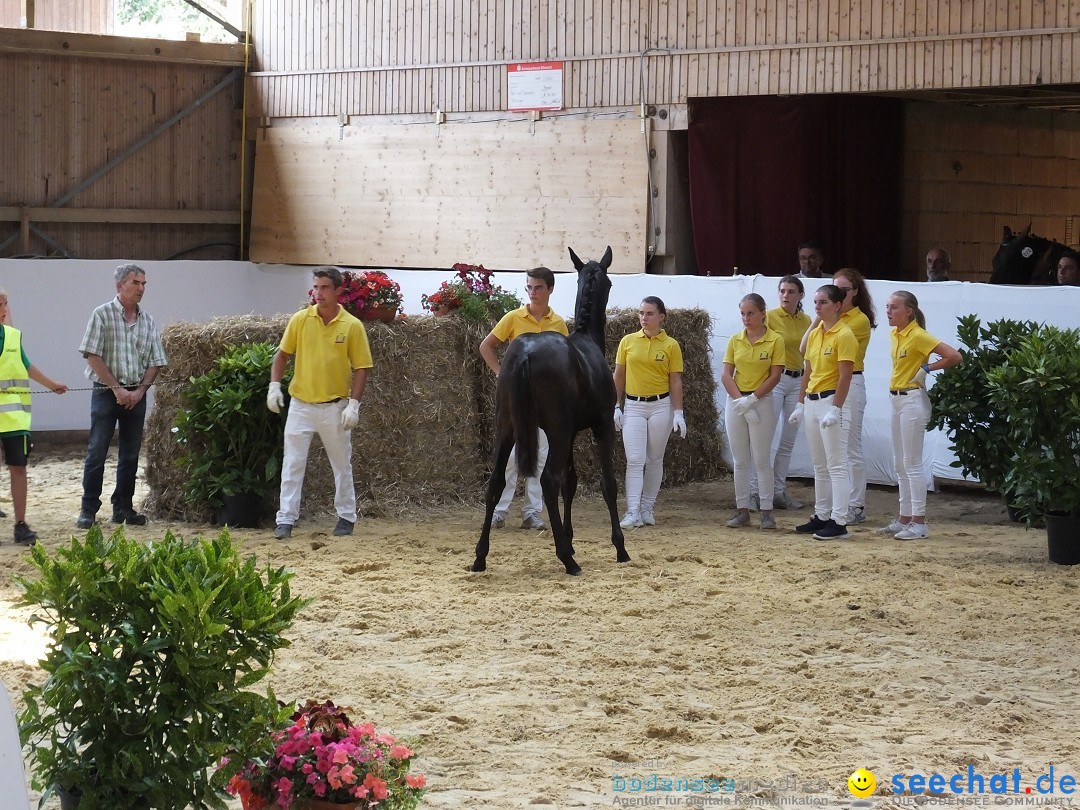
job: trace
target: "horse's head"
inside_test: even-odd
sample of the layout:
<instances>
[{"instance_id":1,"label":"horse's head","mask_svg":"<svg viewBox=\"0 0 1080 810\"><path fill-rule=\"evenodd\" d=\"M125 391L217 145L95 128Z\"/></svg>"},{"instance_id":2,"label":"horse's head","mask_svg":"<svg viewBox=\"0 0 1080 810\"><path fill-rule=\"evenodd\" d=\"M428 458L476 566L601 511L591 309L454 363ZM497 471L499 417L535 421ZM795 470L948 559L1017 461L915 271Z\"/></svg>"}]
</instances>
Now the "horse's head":
<instances>
[{"instance_id":1,"label":"horse's head","mask_svg":"<svg viewBox=\"0 0 1080 810\"><path fill-rule=\"evenodd\" d=\"M575 332L588 332L595 339L603 350L604 344L604 331L606 323L606 309L610 291L612 285L607 273L612 261L612 252L609 245L604 255L599 262L592 260L583 263L572 248L568 248L571 259L578 274L578 289L575 307Z\"/></svg>"},{"instance_id":2,"label":"horse's head","mask_svg":"<svg viewBox=\"0 0 1080 810\"><path fill-rule=\"evenodd\" d=\"M1036 270L1058 243L1032 234L1030 223L1023 231L1013 232L1007 225L1003 229L1002 241L992 260L992 272L989 282L995 284L1031 284Z\"/></svg>"}]
</instances>

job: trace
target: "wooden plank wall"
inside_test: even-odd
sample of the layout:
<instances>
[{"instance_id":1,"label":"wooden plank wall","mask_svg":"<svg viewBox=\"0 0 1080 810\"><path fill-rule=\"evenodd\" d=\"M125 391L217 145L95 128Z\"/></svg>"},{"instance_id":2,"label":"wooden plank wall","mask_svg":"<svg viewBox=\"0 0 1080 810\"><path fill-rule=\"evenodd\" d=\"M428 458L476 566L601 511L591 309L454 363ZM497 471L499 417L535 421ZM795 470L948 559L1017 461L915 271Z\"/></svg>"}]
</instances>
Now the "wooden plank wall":
<instances>
[{"instance_id":1,"label":"wooden plank wall","mask_svg":"<svg viewBox=\"0 0 1080 810\"><path fill-rule=\"evenodd\" d=\"M0 174L0 205L47 206L132 144L204 94L230 72L228 68L0 52L0 118L4 123L4 145L17 159L6 159ZM176 209L240 211L240 96L242 81L237 81L71 200L69 208ZM160 259L207 242L238 243L239 221L234 225L186 225L49 223L39 226L75 257ZM238 248L217 247L209 254L215 258L237 258ZM0 222L0 242L19 229L19 223ZM32 252L51 253L51 248L35 238ZM21 252L15 244L2 251L8 256Z\"/></svg>"},{"instance_id":2,"label":"wooden plank wall","mask_svg":"<svg viewBox=\"0 0 1080 810\"><path fill-rule=\"evenodd\" d=\"M904 219L905 266L919 269L923 278L925 253L933 246L946 247L953 259L952 278L973 281L987 281L1004 225L1018 231L1031 222L1033 233L1065 243L1067 215L1080 215L1080 115L1039 111L991 110L936 103L910 103L905 112Z\"/></svg>"},{"instance_id":3,"label":"wooden plank wall","mask_svg":"<svg viewBox=\"0 0 1080 810\"><path fill-rule=\"evenodd\" d=\"M565 107L573 109L630 106L640 103L681 104L693 96L862 92L1080 82L1080 4L1066 0L894 0L793 0L785 4L769 0L399 0L256 0L253 34L258 59L252 80L257 114L272 117L397 114L498 111L505 109L505 64L510 61L563 59Z\"/></svg>"},{"instance_id":4,"label":"wooden plank wall","mask_svg":"<svg viewBox=\"0 0 1080 810\"><path fill-rule=\"evenodd\" d=\"M34 0L34 28L41 30L65 31L100 34L113 34L113 0ZM24 0L0 0L0 27L19 28L23 12Z\"/></svg>"},{"instance_id":5,"label":"wooden plank wall","mask_svg":"<svg viewBox=\"0 0 1080 810\"><path fill-rule=\"evenodd\" d=\"M632 119L583 122L481 123L453 126L346 127L339 135L338 128L271 128L260 135L257 155L250 258L261 262L447 267L462 260L494 269L523 269L540 264L563 268L568 244L585 254L599 255L609 243L614 252L613 272L641 272L644 253L646 164L638 123Z\"/></svg>"}]
</instances>

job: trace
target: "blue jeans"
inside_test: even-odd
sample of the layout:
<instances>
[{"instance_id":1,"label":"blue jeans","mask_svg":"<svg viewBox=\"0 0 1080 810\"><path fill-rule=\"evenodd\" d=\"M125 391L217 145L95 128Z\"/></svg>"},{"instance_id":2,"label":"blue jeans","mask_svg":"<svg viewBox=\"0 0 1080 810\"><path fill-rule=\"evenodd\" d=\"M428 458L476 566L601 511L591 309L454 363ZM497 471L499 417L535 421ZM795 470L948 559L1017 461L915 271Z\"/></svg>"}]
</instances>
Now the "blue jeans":
<instances>
[{"instance_id":1,"label":"blue jeans","mask_svg":"<svg viewBox=\"0 0 1080 810\"><path fill-rule=\"evenodd\" d=\"M95 515L100 507L105 463L115 427L119 425L116 485L111 500L114 510L132 507L139 456L143 434L146 405L145 397L130 411L119 405L110 389L94 386L91 402L91 425L87 453L84 465L83 482L82 512Z\"/></svg>"}]
</instances>

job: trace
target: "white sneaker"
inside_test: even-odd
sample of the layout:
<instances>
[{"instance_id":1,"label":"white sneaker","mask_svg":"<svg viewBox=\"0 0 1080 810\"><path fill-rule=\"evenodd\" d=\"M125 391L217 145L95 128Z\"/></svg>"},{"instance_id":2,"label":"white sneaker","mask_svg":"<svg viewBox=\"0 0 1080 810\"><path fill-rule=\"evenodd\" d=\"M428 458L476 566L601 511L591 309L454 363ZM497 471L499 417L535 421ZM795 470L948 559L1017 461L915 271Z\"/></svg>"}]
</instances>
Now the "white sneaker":
<instances>
[{"instance_id":1,"label":"white sneaker","mask_svg":"<svg viewBox=\"0 0 1080 810\"><path fill-rule=\"evenodd\" d=\"M493 529L497 529L505 527L507 517L506 513L496 512L493 513L491 526Z\"/></svg>"},{"instance_id":2,"label":"white sneaker","mask_svg":"<svg viewBox=\"0 0 1080 810\"><path fill-rule=\"evenodd\" d=\"M628 511L625 515L619 525L624 528L636 528L645 525L639 512L633 511Z\"/></svg>"},{"instance_id":3,"label":"white sneaker","mask_svg":"<svg viewBox=\"0 0 1080 810\"><path fill-rule=\"evenodd\" d=\"M538 530L546 530L546 525L540 515L536 513L530 513L523 516L523 520L521 526L522 529Z\"/></svg>"},{"instance_id":4,"label":"white sneaker","mask_svg":"<svg viewBox=\"0 0 1080 810\"><path fill-rule=\"evenodd\" d=\"M730 528L737 528L749 525L750 523L750 515L748 510L744 509L737 509L734 515L727 521L725 525Z\"/></svg>"},{"instance_id":5,"label":"white sneaker","mask_svg":"<svg viewBox=\"0 0 1080 810\"><path fill-rule=\"evenodd\" d=\"M890 535L894 536L898 533L907 529L910 524L905 523L901 523L898 519L894 519L888 526L878 529L877 533L884 535Z\"/></svg>"},{"instance_id":6,"label":"white sneaker","mask_svg":"<svg viewBox=\"0 0 1080 810\"><path fill-rule=\"evenodd\" d=\"M929 537L929 532L927 524L910 522L904 530L899 532L894 535L895 539L904 540L909 540L924 539Z\"/></svg>"},{"instance_id":7,"label":"white sneaker","mask_svg":"<svg viewBox=\"0 0 1080 810\"><path fill-rule=\"evenodd\" d=\"M641 510L640 517L643 524L651 526L656 525L656 523L653 512L650 510Z\"/></svg>"},{"instance_id":8,"label":"white sneaker","mask_svg":"<svg viewBox=\"0 0 1080 810\"><path fill-rule=\"evenodd\" d=\"M849 509L847 517L847 525L849 526L864 522L866 519L864 507L854 507Z\"/></svg>"}]
</instances>

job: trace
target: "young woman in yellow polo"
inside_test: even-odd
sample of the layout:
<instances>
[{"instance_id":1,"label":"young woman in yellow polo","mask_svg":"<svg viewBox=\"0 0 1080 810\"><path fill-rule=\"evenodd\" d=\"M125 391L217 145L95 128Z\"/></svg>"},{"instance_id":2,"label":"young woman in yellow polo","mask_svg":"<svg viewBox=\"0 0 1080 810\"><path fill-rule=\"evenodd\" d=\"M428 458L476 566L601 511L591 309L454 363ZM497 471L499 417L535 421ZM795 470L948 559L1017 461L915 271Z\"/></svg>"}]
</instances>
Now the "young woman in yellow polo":
<instances>
[{"instance_id":1,"label":"young woman in yellow polo","mask_svg":"<svg viewBox=\"0 0 1080 810\"><path fill-rule=\"evenodd\" d=\"M549 300L555 284L554 274L548 267L537 267L526 271L526 287L529 303L506 314L480 343L479 354L497 378L501 367L495 348L499 345L510 342L522 334L553 331L568 337L568 331L564 319L550 308ZM546 526L543 520L543 495L539 477L545 465L549 448L546 434L541 428L538 432L537 474L527 478L525 501L522 508L522 529L544 530ZM512 451L505 469L505 487L493 514L492 529L505 527L518 479L517 451Z\"/></svg>"},{"instance_id":2,"label":"young woman in yellow polo","mask_svg":"<svg viewBox=\"0 0 1080 810\"><path fill-rule=\"evenodd\" d=\"M617 351L614 375L617 403L614 416L616 428L622 430L627 466L625 483L627 510L621 524L625 529L655 524L654 509L663 475L663 460L670 433L677 432L685 439L686 425L683 413L683 360L681 346L662 329L667 309L660 297L648 296L639 305L641 330L623 337Z\"/></svg>"},{"instance_id":3,"label":"young woman in yellow polo","mask_svg":"<svg viewBox=\"0 0 1080 810\"><path fill-rule=\"evenodd\" d=\"M880 531L901 540L927 539L929 532L925 521L926 501L926 483L923 470L923 451L925 432L931 413L931 407L925 387L927 373L956 365L962 361L962 355L954 348L932 336L925 329L925 318L914 295L907 291L897 291L888 298L886 314L891 327L892 371L890 390L894 462L899 482L899 517ZM939 359L931 362L931 354L938 355Z\"/></svg>"},{"instance_id":4,"label":"young woman in yellow polo","mask_svg":"<svg viewBox=\"0 0 1080 810\"><path fill-rule=\"evenodd\" d=\"M815 292L814 301L818 324L810 330L807 341L801 399L788 421L797 424L805 418L807 443L813 462L815 478L815 512L810 521L795 528L797 533L812 533L817 540L842 539L848 536L846 526L850 488L847 450L850 410L846 403L859 344L850 328L839 319L845 293L834 285L825 284Z\"/></svg>"},{"instance_id":5,"label":"young woman in yellow polo","mask_svg":"<svg viewBox=\"0 0 1080 810\"><path fill-rule=\"evenodd\" d=\"M853 525L865 521L866 468L862 444L862 428L867 401L865 381L863 374L865 357L872 329L876 327L876 312L864 276L856 268L842 268L833 274L834 284L846 293L841 312L841 320L851 329L859 344L858 354L855 361L851 386L847 402L851 411L851 420L848 444L849 470L851 485L847 523Z\"/></svg>"},{"instance_id":6,"label":"young woman in yellow polo","mask_svg":"<svg viewBox=\"0 0 1080 810\"><path fill-rule=\"evenodd\" d=\"M780 380L785 366L786 350L784 336L768 327L766 320L766 303L760 295L753 293L743 296L739 306L743 330L730 338L725 352L721 382L729 397L725 412L725 427L734 462L734 479L736 511L726 525L732 529L750 524L751 467L756 468L757 480L767 484L760 494L760 529L776 529L773 513L773 493L767 483L773 479L772 442L776 427L775 405L771 394Z\"/></svg>"},{"instance_id":7,"label":"young woman in yellow polo","mask_svg":"<svg viewBox=\"0 0 1080 810\"><path fill-rule=\"evenodd\" d=\"M785 348L785 368L771 395L776 418L779 422L780 438L773 461L773 507L780 509L800 509L804 504L790 497L786 489L786 479L790 468L791 456L798 430L798 424L789 424L788 419L799 401L804 364L801 342L811 325L811 318L803 310L804 287L801 279L794 275L786 275L778 283L779 306L766 312L766 325L783 337ZM759 499L756 475L751 469L751 509Z\"/></svg>"}]
</instances>

